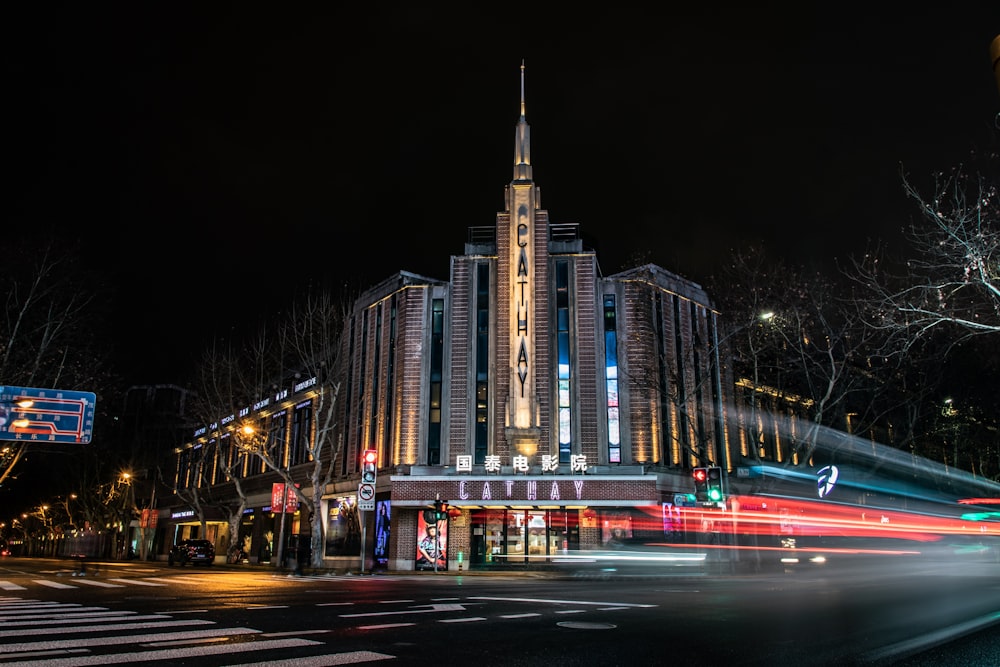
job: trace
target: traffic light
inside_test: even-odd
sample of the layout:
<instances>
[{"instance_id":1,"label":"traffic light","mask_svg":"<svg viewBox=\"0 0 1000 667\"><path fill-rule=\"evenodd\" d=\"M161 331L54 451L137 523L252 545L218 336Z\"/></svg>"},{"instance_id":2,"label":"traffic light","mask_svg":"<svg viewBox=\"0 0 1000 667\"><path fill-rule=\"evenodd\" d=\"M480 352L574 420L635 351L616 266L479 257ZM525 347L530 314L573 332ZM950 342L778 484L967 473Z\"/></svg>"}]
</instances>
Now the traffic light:
<instances>
[{"instance_id":1,"label":"traffic light","mask_svg":"<svg viewBox=\"0 0 1000 667\"><path fill-rule=\"evenodd\" d=\"M424 510L423 515L426 523L434 523L448 519L448 511L449 507L446 501L442 501L439 499L434 502L434 509Z\"/></svg>"},{"instance_id":2,"label":"traffic light","mask_svg":"<svg viewBox=\"0 0 1000 667\"><path fill-rule=\"evenodd\" d=\"M695 497L697 501L704 502L709 500L708 491L708 469L704 467L698 467L693 469L692 474L695 486Z\"/></svg>"},{"instance_id":3,"label":"traffic light","mask_svg":"<svg viewBox=\"0 0 1000 667\"><path fill-rule=\"evenodd\" d=\"M720 467L709 467L707 470L707 497L710 502L719 502L723 500L722 476Z\"/></svg>"},{"instance_id":4,"label":"traffic light","mask_svg":"<svg viewBox=\"0 0 1000 667\"><path fill-rule=\"evenodd\" d=\"M435 500L435 513L437 521L447 520L448 516L448 506L447 502L439 500Z\"/></svg>"},{"instance_id":5,"label":"traffic light","mask_svg":"<svg viewBox=\"0 0 1000 667\"><path fill-rule=\"evenodd\" d=\"M362 455L362 472L361 479L362 483L375 483L378 463L377 451L374 449L364 449Z\"/></svg>"}]
</instances>

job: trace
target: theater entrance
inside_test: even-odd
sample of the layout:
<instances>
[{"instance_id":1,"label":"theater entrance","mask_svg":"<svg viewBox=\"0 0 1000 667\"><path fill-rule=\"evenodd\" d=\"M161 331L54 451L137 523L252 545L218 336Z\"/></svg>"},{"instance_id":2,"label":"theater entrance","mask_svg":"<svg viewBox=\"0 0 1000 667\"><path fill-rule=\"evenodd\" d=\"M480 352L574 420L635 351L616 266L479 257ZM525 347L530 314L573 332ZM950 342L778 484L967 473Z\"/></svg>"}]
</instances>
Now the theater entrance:
<instances>
[{"instance_id":1,"label":"theater entrance","mask_svg":"<svg viewBox=\"0 0 1000 667\"><path fill-rule=\"evenodd\" d=\"M500 569L508 567L530 567L547 565L553 557L579 548L579 510L562 508L550 509L491 508L472 510L470 569Z\"/></svg>"}]
</instances>

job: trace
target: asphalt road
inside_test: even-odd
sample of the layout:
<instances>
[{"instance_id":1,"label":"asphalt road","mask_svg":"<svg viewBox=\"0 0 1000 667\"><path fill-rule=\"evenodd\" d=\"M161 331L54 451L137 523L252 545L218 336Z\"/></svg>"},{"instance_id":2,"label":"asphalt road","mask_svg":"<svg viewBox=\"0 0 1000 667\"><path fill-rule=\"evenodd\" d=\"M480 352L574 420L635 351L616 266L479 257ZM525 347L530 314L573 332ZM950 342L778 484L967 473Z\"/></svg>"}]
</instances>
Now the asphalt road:
<instances>
[{"instance_id":1,"label":"asphalt road","mask_svg":"<svg viewBox=\"0 0 1000 667\"><path fill-rule=\"evenodd\" d=\"M323 573L295 576L258 566L169 567L161 563L128 562L104 564L84 577L73 576L74 564L55 560L5 559L0 562L0 665L55 667L153 662L164 665L254 665L312 667L393 660L393 664L478 665L769 665L1000 665L994 624L1000 607L1000 579L989 565L886 562L859 570L780 572L754 576L679 575L668 572L565 573L557 576L408 573L333 576Z\"/></svg>"}]
</instances>

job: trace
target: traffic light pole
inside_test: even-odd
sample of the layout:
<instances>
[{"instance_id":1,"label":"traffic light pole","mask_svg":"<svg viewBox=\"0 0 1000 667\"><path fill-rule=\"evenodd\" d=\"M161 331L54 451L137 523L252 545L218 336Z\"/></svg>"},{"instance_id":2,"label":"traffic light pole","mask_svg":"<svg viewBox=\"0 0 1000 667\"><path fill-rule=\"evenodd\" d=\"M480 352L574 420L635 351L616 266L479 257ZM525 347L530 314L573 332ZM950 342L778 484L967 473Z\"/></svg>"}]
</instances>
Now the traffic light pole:
<instances>
[{"instance_id":1,"label":"traffic light pole","mask_svg":"<svg viewBox=\"0 0 1000 667\"><path fill-rule=\"evenodd\" d=\"M366 540L367 518L367 514L364 510L359 510L359 519L361 526L361 551L360 549L361 575L365 574L366 558Z\"/></svg>"},{"instance_id":2,"label":"traffic light pole","mask_svg":"<svg viewBox=\"0 0 1000 667\"><path fill-rule=\"evenodd\" d=\"M436 575L438 568L437 564L440 556L440 507L441 509L440 493L436 493L435 510L435 520L434 525L435 527L433 563L433 568Z\"/></svg>"}]
</instances>

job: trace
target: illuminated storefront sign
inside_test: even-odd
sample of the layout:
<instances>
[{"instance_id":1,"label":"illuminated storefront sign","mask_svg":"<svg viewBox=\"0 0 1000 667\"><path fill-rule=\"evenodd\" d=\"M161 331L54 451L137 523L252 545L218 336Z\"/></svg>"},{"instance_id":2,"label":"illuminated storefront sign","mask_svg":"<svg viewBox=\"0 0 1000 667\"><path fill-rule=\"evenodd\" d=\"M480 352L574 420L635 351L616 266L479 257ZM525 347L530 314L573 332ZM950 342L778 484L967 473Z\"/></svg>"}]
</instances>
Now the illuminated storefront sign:
<instances>
[{"instance_id":1,"label":"illuminated storefront sign","mask_svg":"<svg viewBox=\"0 0 1000 667\"><path fill-rule=\"evenodd\" d=\"M511 467L515 473L527 473L531 471L530 458L524 455L516 455L511 458ZM540 466L542 472L558 472L559 468L558 455L544 454L540 456L541 461ZM497 455L486 455L483 468L486 473L502 473L502 458ZM569 469L573 473L586 473L588 468L586 455L571 455ZM473 457L469 455L457 455L456 460L456 472L473 472Z\"/></svg>"},{"instance_id":2,"label":"illuminated storefront sign","mask_svg":"<svg viewBox=\"0 0 1000 667\"><path fill-rule=\"evenodd\" d=\"M568 505L598 504L607 505L645 505L660 503L663 494L657 487L657 479L653 476L616 475L612 476L520 476L496 477L483 475L455 476L450 475L424 478L393 477L393 506L426 507L437 498L460 505L517 505L521 504Z\"/></svg>"},{"instance_id":3,"label":"illuminated storefront sign","mask_svg":"<svg viewBox=\"0 0 1000 667\"><path fill-rule=\"evenodd\" d=\"M581 501L584 496L584 480L541 482L537 480L511 480L474 482L462 480L458 483L459 493L458 500L471 500L474 493L476 500L488 501L503 500L516 500L533 501L541 499L551 501L572 500Z\"/></svg>"}]
</instances>

